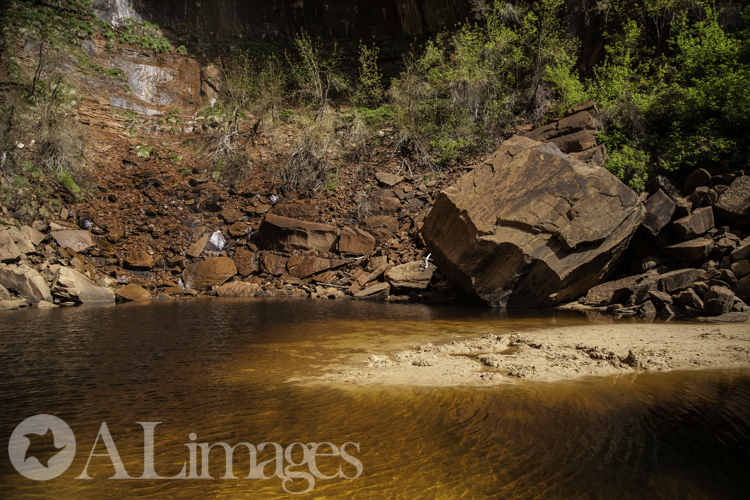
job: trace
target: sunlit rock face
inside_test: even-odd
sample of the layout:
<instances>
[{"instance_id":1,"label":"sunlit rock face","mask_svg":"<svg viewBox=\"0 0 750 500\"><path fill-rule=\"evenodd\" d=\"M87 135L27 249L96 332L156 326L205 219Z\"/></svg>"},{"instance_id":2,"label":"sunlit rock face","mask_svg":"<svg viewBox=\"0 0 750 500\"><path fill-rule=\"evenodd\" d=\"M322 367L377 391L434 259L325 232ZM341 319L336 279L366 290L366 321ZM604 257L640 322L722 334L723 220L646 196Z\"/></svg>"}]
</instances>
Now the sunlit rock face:
<instances>
[{"instance_id":1,"label":"sunlit rock face","mask_svg":"<svg viewBox=\"0 0 750 500\"><path fill-rule=\"evenodd\" d=\"M98 18L106 21L116 26L123 24L124 20L128 19L141 20L141 18L134 6L134 0L93 0L93 7Z\"/></svg>"},{"instance_id":2,"label":"sunlit rock face","mask_svg":"<svg viewBox=\"0 0 750 500\"><path fill-rule=\"evenodd\" d=\"M611 271L645 216L645 210L637 195L604 168L580 162L564 154L553 143L542 143L516 136L504 142L492 156L439 195L422 229L422 234L441 272L469 298L493 307L548 307L578 298L606 277Z\"/></svg>"}]
</instances>

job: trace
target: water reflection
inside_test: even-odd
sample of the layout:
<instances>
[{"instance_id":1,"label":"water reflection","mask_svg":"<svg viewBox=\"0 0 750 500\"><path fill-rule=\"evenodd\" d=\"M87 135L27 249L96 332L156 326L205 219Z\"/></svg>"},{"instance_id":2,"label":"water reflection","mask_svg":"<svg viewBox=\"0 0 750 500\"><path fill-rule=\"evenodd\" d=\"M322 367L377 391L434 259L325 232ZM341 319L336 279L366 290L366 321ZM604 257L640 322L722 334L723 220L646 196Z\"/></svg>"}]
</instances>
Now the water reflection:
<instances>
[{"instance_id":1,"label":"water reflection","mask_svg":"<svg viewBox=\"0 0 750 500\"><path fill-rule=\"evenodd\" d=\"M285 446L295 442L359 442L364 474L359 479L318 480L310 497L343 498L744 498L750 461L750 372L734 370L660 374L495 388L309 387L288 383L289 378L318 372L325 361L421 343L540 327L540 323L562 325L599 320L573 314L534 316L518 312L345 302L208 300L109 307L19 311L0 316L0 434L6 442L16 425L29 416L45 412L63 418L75 433L79 450L71 468L59 478L44 483L29 481L15 472L7 459L0 461L0 490L3 498L42 496L61 498L142 497L204 498L209 497L258 498L288 497L278 480L108 481L114 470L106 458L93 458L87 472L95 479L78 481L102 422L106 422L129 474L137 477L143 470L143 428L136 422L162 422L156 429L156 471L164 477L178 474L188 459L189 434L196 433L198 442L275 442ZM211 475L224 475L223 457L216 449L211 455ZM235 456L235 471L248 470L247 455Z\"/></svg>"}]
</instances>

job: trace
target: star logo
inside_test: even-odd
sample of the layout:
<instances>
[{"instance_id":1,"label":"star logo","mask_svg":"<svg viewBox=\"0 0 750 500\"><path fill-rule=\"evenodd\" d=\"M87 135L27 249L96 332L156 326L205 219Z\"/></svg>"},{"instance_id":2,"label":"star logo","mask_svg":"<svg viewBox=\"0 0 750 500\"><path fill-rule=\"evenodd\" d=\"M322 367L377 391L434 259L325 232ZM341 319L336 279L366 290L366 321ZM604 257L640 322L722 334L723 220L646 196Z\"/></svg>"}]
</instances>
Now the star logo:
<instances>
[{"instance_id":1,"label":"star logo","mask_svg":"<svg viewBox=\"0 0 750 500\"><path fill-rule=\"evenodd\" d=\"M44 468L49 468L49 460L60 452L65 446L59 448L54 445L54 434L49 427L44 435L32 433L24 435L30 442L26 451L24 461L28 461L30 457L34 457Z\"/></svg>"},{"instance_id":2,"label":"star logo","mask_svg":"<svg viewBox=\"0 0 750 500\"><path fill-rule=\"evenodd\" d=\"M75 453L75 438L71 429L65 422L58 418L50 415L36 415L25 420L17 426L11 436L8 446L8 451L11 462L18 472L30 479L39 481L48 480L60 475L69 467L73 460Z\"/></svg>"}]
</instances>

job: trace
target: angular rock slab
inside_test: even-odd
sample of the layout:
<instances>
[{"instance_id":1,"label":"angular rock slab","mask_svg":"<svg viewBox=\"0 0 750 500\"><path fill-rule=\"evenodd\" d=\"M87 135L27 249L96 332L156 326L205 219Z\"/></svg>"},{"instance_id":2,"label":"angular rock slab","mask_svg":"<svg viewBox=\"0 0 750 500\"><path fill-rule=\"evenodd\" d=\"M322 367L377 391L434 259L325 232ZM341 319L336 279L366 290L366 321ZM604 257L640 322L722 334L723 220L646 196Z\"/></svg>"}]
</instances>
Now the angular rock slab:
<instances>
[{"instance_id":1,"label":"angular rock slab","mask_svg":"<svg viewBox=\"0 0 750 500\"><path fill-rule=\"evenodd\" d=\"M623 302L629 297L637 282L644 277L639 275L624 278L619 280L603 283L590 289L585 297L579 300L580 303L591 306L598 307L610 305Z\"/></svg>"},{"instance_id":2,"label":"angular rock slab","mask_svg":"<svg viewBox=\"0 0 750 500\"><path fill-rule=\"evenodd\" d=\"M183 273L183 281L187 289L202 289L209 288L215 285L221 285L232 277L237 274L237 269L233 260L226 257L217 257L193 263L187 266Z\"/></svg>"},{"instance_id":3,"label":"angular rock slab","mask_svg":"<svg viewBox=\"0 0 750 500\"><path fill-rule=\"evenodd\" d=\"M0 226L0 263L5 262L12 262L17 260L22 254L16 245L12 237L9 232Z\"/></svg>"},{"instance_id":4,"label":"angular rock slab","mask_svg":"<svg viewBox=\"0 0 750 500\"><path fill-rule=\"evenodd\" d=\"M239 274L246 276L258 271L258 266L255 253L247 248L245 247L241 247L235 252L234 261Z\"/></svg>"},{"instance_id":5,"label":"angular rock slab","mask_svg":"<svg viewBox=\"0 0 750 500\"><path fill-rule=\"evenodd\" d=\"M20 266L0 264L0 285L10 290L13 290L34 305L42 301L52 302L53 298L50 289L42 276L35 270L24 264L18 265Z\"/></svg>"},{"instance_id":6,"label":"angular rock slab","mask_svg":"<svg viewBox=\"0 0 750 500\"><path fill-rule=\"evenodd\" d=\"M313 256L293 256L288 259L287 264L288 271L291 276L302 279L327 270L331 268L331 263L329 259L324 259Z\"/></svg>"},{"instance_id":7,"label":"angular rock slab","mask_svg":"<svg viewBox=\"0 0 750 500\"><path fill-rule=\"evenodd\" d=\"M271 214L267 214L257 233L258 240L263 248L284 252L315 250L319 252L329 252L333 249L339 234L338 228L329 225L302 221Z\"/></svg>"},{"instance_id":8,"label":"angular rock slab","mask_svg":"<svg viewBox=\"0 0 750 500\"><path fill-rule=\"evenodd\" d=\"M399 289L406 289L421 290L426 289L433 276L435 270L435 266L431 265L426 269L423 268L424 261L413 261L405 264L396 266L387 271L385 277L386 281L394 288Z\"/></svg>"},{"instance_id":9,"label":"angular rock slab","mask_svg":"<svg viewBox=\"0 0 750 500\"><path fill-rule=\"evenodd\" d=\"M387 283L379 283L354 294L353 297L356 300L385 300L389 296L390 290L390 285Z\"/></svg>"},{"instance_id":10,"label":"angular rock slab","mask_svg":"<svg viewBox=\"0 0 750 500\"><path fill-rule=\"evenodd\" d=\"M681 261L688 262L697 261L708 256L714 248L714 241L710 238L695 238L695 239L680 243L664 247L661 250L664 254Z\"/></svg>"},{"instance_id":11,"label":"angular rock slab","mask_svg":"<svg viewBox=\"0 0 750 500\"><path fill-rule=\"evenodd\" d=\"M137 270L149 270L155 267L156 264L152 255L145 251L133 251L127 253L126 257L124 262L127 268Z\"/></svg>"},{"instance_id":12,"label":"angular rock slab","mask_svg":"<svg viewBox=\"0 0 750 500\"><path fill-rule=\"evenodd\" d=\"M711 207L703 207L694 211L692 214L674 221L673 228L681 241L688 241L704 234L714 227L714 219L713 212Z\"/></svg>"},{"instance_id":13,"label":"angular rock slab","mask_svg":"<svg viewBox=\"0 0 750 500\"><path fill-rule=\"evenodd\" d=\"M520 136L508 140L486 161L440 194L425 222L422 234L442 273L469 297L494 307L546 307L574 300L586 293L608 275L644 218L645 210L637 195L605 169L571 159L549 143L542 144Z\"/></svg>"},{"instance_id":14,"label":"angular rock slab","mask_svg":"<svg viewBox=\"0 0 750 500\"><path fill-rule=\"evenodd\" d=\"M110 289L96 285L83 275L71 268L65 267L59 267L55 274L55 278L51 288L54 295L64 301L69 301L77 303L102 302L115 302L115 293Z\"/></svg>"},{"instance_id":15,"label":"angular rock slab","mask_svg":"<svg viewBox=\"0 0 750 500\"><path fill-rule=\"evenodd\" d=\"M351 255L365 255L371 252L374 248L376 241L374 236L367 232L358 228L354 228L344 227L341 232L338 244L339 253Z\"/></svg>"},{"instance_id":16,"label":"angular rock slab","mask_svg":"<svg viewBox=\"0 0 750 500\"><path fill-rule=\"evenodd\" d=\"M669 223L676 208L676 203L662 190L660 189L650 197L645 204L646 214L643 224L644 229L649 232L651 236L655 236Z\"/></svg>"},{"instance_id":17,"label":"angular rock slab","mask_svg":"<svg viewBox=\"0 0 750 500\"><path fill-rule=\"evenodd\" d=\"M61 248L72 248L75 252L80 253L94 246L90 233L86 230L61 230L57 231L52 231L51 235Z\"/></svg>"}]
</instances>

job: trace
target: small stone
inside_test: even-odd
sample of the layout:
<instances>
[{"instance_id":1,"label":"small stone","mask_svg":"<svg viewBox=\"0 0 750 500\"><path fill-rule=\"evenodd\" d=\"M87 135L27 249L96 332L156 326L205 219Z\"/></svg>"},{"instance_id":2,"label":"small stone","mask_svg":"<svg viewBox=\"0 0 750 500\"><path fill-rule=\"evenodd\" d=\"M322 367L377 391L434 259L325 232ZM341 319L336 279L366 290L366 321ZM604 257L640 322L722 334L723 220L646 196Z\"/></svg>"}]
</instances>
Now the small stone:
<instances>
[{"instance_id":1,"label":"small stone","mask_svg":"<svg viewBox=\"0 0 750 500\"><path fill-rule=\"evenodd\" d=\"M383 185L388 187L392 187L398 184L403 181L403 177L385 172L377 172L375 175L379 183Z\"/></svg>"}]
</instances>

